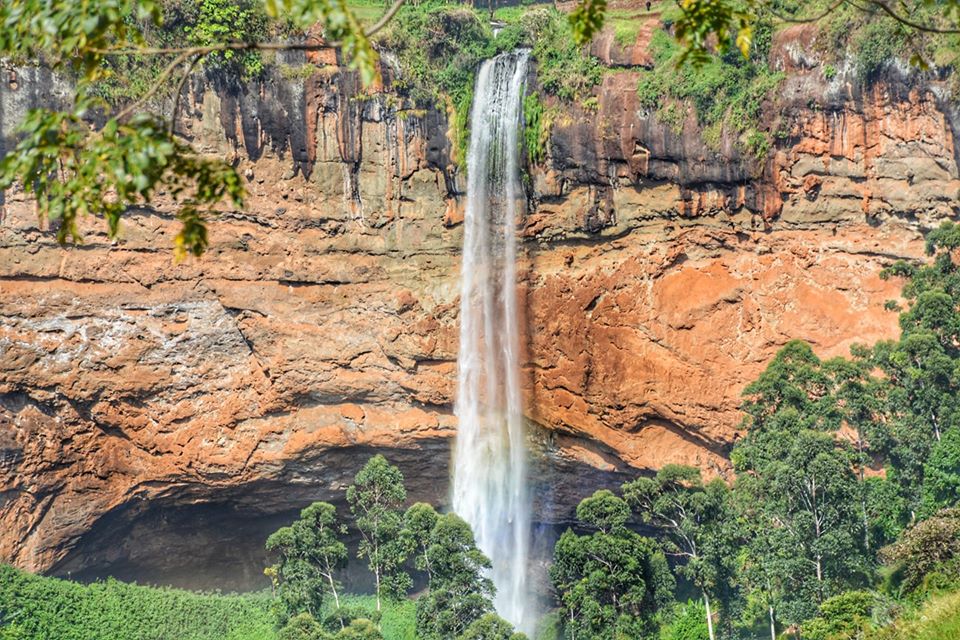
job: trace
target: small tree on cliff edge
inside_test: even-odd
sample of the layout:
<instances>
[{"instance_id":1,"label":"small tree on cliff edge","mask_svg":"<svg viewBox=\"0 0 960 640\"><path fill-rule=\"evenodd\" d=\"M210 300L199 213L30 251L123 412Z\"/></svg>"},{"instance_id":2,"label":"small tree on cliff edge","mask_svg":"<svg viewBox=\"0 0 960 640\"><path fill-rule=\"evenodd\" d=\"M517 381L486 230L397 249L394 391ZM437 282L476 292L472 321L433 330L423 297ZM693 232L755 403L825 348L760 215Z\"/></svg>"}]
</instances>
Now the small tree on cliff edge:
<instances>
[{"instance_id":1,"label":"small tree on cliff edge","mask_svg":"<svg viewBox=\"0 0 960 640\"><path fill-rule=\"evenodd\" d=\"M413 585L410 576L402 569L408 554L406 540L402 533L404 521L401 507L406 498L403 475L398 468L390 464L383 456L378 454L372 457L355 477L354 484L347 489L347 499L362 537L357 556L368 559L368 567L374 576L375 582L377 611L381 610L382 595L401 596Z\"/></svg>"}]
</instances>

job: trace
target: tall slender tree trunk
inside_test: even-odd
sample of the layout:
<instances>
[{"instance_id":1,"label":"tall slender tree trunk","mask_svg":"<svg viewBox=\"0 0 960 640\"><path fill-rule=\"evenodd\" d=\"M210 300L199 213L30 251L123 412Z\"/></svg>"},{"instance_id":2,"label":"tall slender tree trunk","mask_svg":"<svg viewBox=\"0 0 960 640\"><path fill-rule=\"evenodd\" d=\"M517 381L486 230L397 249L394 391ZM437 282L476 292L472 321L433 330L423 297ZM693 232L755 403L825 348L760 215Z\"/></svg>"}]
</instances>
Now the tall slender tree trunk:
<instances>
[{"instance_id":1,"label":"tall slender tree trunk","mask_svg":"<svg viewBox=\"0 0 960 640\"><path fill-rule=\"evenodd\" d=\"M863 438L858 428L858 442L859 458L858 471L860 486L860 493L862 516L864 530L863 534L865 547L868 552L870 549L869 520L867 510L865 477L864 470L865 462Z\"/></svg>"},{"instance_id":2,"label":"tall slender tree trunk","mask_svg":"<svg viewBox=\"0 0 960 640\"><path fill-rule=\"evenodd\" d=\"M375 571L376 602L376 609L378 612L381 611L381 587L380 570L379 565Z\"/></svg>"},{"instance_id":3,"label":"tall slender tree trunk","mask_svg":"<svg viewBox=\"0 0 960 640\"><path fill-rule=\"evenodd\" d=\"M344 629L345 627L343 619L340 613L341 606L332 571L328 562L327 567L327 576L331 591L334 598L337 615L341 628Z\"/></svg>"},{"instance_id":4,"label":"tall slender tree trunk","mask_svg":"<svg viewBox=\"0 0 960 640\"><path fill-rule=\"evenodd\" d=\"M776 628L774 612L774 608L772 604L768 604L769 621L770 625L771 640L776 640Z\"/></svg>"},{"instance_id":5,"label":"tall slender tree trunk","mask_svg":"<svg viewBox=\"0 0 960 640\"><path fill-rule=\"evenodd\" d=\"M706 612L706 618L707 622L709 639L711 640L715 640L715 634L713 626L712 613L711 607L710 600L706 592L704 590L703 596Z\"/></svg>"}]
</instances>

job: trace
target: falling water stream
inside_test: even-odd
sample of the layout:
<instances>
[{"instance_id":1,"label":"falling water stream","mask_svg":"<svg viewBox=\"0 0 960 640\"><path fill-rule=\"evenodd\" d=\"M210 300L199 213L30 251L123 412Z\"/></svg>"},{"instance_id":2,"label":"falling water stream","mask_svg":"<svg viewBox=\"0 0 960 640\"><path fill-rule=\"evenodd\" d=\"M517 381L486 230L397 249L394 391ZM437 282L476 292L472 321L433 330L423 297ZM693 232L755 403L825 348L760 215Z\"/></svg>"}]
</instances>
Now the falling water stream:
<instances>
[{"instance_id":1,"label":"falling water stream","mask_svg":"<svg viewBox=\"0 0 960 640\"><path fill-rule=\"evenodd\" d=\"M453 509L473 526L479 548L492 560L492 578L497 590L495 605L499 614L529 634L537 617L527 581L530 540L530 498L527 486L526 451L519 373L519 334L516 292L516 228L522 194L519 183L519 127L528 56L527 51L502 54L484 63L478 73L471 116L471 133L467 164L468 183L462 267L457 412L459 427L453 464Z\"/></svg>"}]
</instances>

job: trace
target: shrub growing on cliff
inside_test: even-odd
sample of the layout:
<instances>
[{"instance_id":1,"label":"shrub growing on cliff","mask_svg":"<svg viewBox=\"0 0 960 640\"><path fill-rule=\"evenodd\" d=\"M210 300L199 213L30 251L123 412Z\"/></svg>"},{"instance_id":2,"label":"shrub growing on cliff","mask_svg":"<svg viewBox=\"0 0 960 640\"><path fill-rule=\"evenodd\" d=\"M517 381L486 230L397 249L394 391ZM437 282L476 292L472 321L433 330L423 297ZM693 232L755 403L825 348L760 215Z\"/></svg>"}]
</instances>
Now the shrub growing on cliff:
<instances>
[{"instance_id":1,"label":"shrub growing on cliff","mask_svg":"<svg viewBox=\"0 0 960 640\"><path fill-rule=\"evenodd\" d=\"M427 0L421 3L404 7L396 17L383 39L384 45L395 54L401 69L401 79L398 87L407 91L416 101L428 102L447 107L450 113L455 159L464 167L468 143L468 121L473 94L475 73L481 62L495 53L494 37L489 24L471 7L442 0Z\"/></svg>"},{"instance_id":2,"label":"shrub growing on cliff","mask_svg":"<svg viewBox=\"0 0 960 640\"><path fill-rule=\"evenodd\" d=\"M269 20L262 2L258 0L180 0L179 5L183 15L178 25L184 32L189 42L195 45L207 46L221 42L255 42L265 39L269 32ZM244 80L248 80L260 74L263 69L263 61L258 51L225 51L212 53L204 62L209 68L220 68L238 75Z\"/></svg>"},{"instance_id":3,"label":"shrub growing on cliff","mask_svg":"<svg viewBox=\"0 0 960 640\"><path fill-rule=\"evenodd\" d=\"M537 10L543 12L541 18L529 21L530 37L534 43L532 53L537 63L538 81L545 91L568 101L580 101L589 97L591 90L602 81L603 68L599 61L574 42L568 21L564 15L555 10Z\"/></svg>"},{"instance_id":4,"label":"shrub growing on cliff","mask_svg":"<svg viewBox=\"0 0 960 640\"><path fill-rule=\"evenodd\" d=\"M442 103L443 95L450 96L455 102L473 83L474 73L479 64L494 53L492 29L471 7L442 0L427 0L421 3L404 7L398 14L383 39L383 44L396 55L401 67L401 79L410 83L409 91L418 100Z\"/></svg>"},{"instance_id":5,"label":"shrub growing on cliff","mask_svg":"<svg viewBox=\"0 0 960 640\"><path fill-rule=\"evenodd\" d=\"M713 58L696 67L676 64L683 51L672 36L660 29L652 37L650 49L654 62L653 69L641 72L637 90L641 106L656 113L660 120L673 125L674 132L679 132L675 122L671 122L670 101L678 101L693 106L698 122L704 130L705 143L717 149L724 129L737 137L739 148L762 160L770 146L770 133L761 124L762 104L774 94L784 77L783 73L772 71L766 62L770 44L769 36L758 39L751 47L750 58L744 59L737 51ZM770 24L761 25L763 34L769 34Z\"/></svg>"},{"instance_id":6,"label":"shrub growing on cliff","mask_svg":"<svg viewBox=\"0 0 960 640\"><path fill-rule=\"evenodd\" d=\"M540 96L535 93L529 93L523 101L524 131L524 147L526 151L528 163L534 165L541 163L545 158L549 142L550 124L548 117L544 112L544 107Z\"/></svg>"}]
</instances>

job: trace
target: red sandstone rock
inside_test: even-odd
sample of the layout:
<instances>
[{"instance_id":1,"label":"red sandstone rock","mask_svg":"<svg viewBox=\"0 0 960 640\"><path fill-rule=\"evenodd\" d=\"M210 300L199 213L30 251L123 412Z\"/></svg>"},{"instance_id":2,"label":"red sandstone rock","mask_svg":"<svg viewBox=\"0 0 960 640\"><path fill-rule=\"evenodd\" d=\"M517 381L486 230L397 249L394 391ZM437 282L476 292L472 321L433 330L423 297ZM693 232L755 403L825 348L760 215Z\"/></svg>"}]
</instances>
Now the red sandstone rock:
<instances>
[{"instance_id":1,"label":"red sandstone rock","mask_svg":"<svg viewBox=\"0 0 960 640\"><path fill-rule=\"evenodd\" d=\"M313 499L337 497L370 450L384 450L403 467L415 499L444 499L453 434L462 210L453 183L444 115L436 111L404 122L378 100L346 101L352 80L319 74L306 83L302 105L269 93L254 118L238 99L195 89L184 122L205 152L235 156L250 177L248 211L226 213L212 225L209 255L174 265L168 248L176 228L170 218L147 211L127 218L120 243L109 243L99 222L89 221L83 248L61 249L37 223L31 203L10 192L0 226L0 557L32 570L80 568L70 550L98 527L135 522L152 503L175 506L230 503L251 513L283 513ZM560 520L591 487L680 461L723 473L726 452L739 433L738 395L784 342L806 338L822 356L846 354L850 345L896 335L896 318L882 304L898 295L899 282L879 280L879 270L897 259L922 257L922 229L953 213L959 186L953 131L931 92L920 87L904 93L879 86L860 96L829 95L830 109L808 110L799 96L784 107L794 143L774 149L764 167L751 166L729 139L717 151L705 148L692 121L677 135L637 108L634 73L608 74L599 92L599 112L574 111L554 127L550 169L534 172L533 194L540 204L524 221L519 290L526 338L523 368L529 418L536 425L538 479L549 478L551 495L539 497L540 518ZM809 65L795 64L784 95L811 92Z\"/></svg>"}]
</instances>

